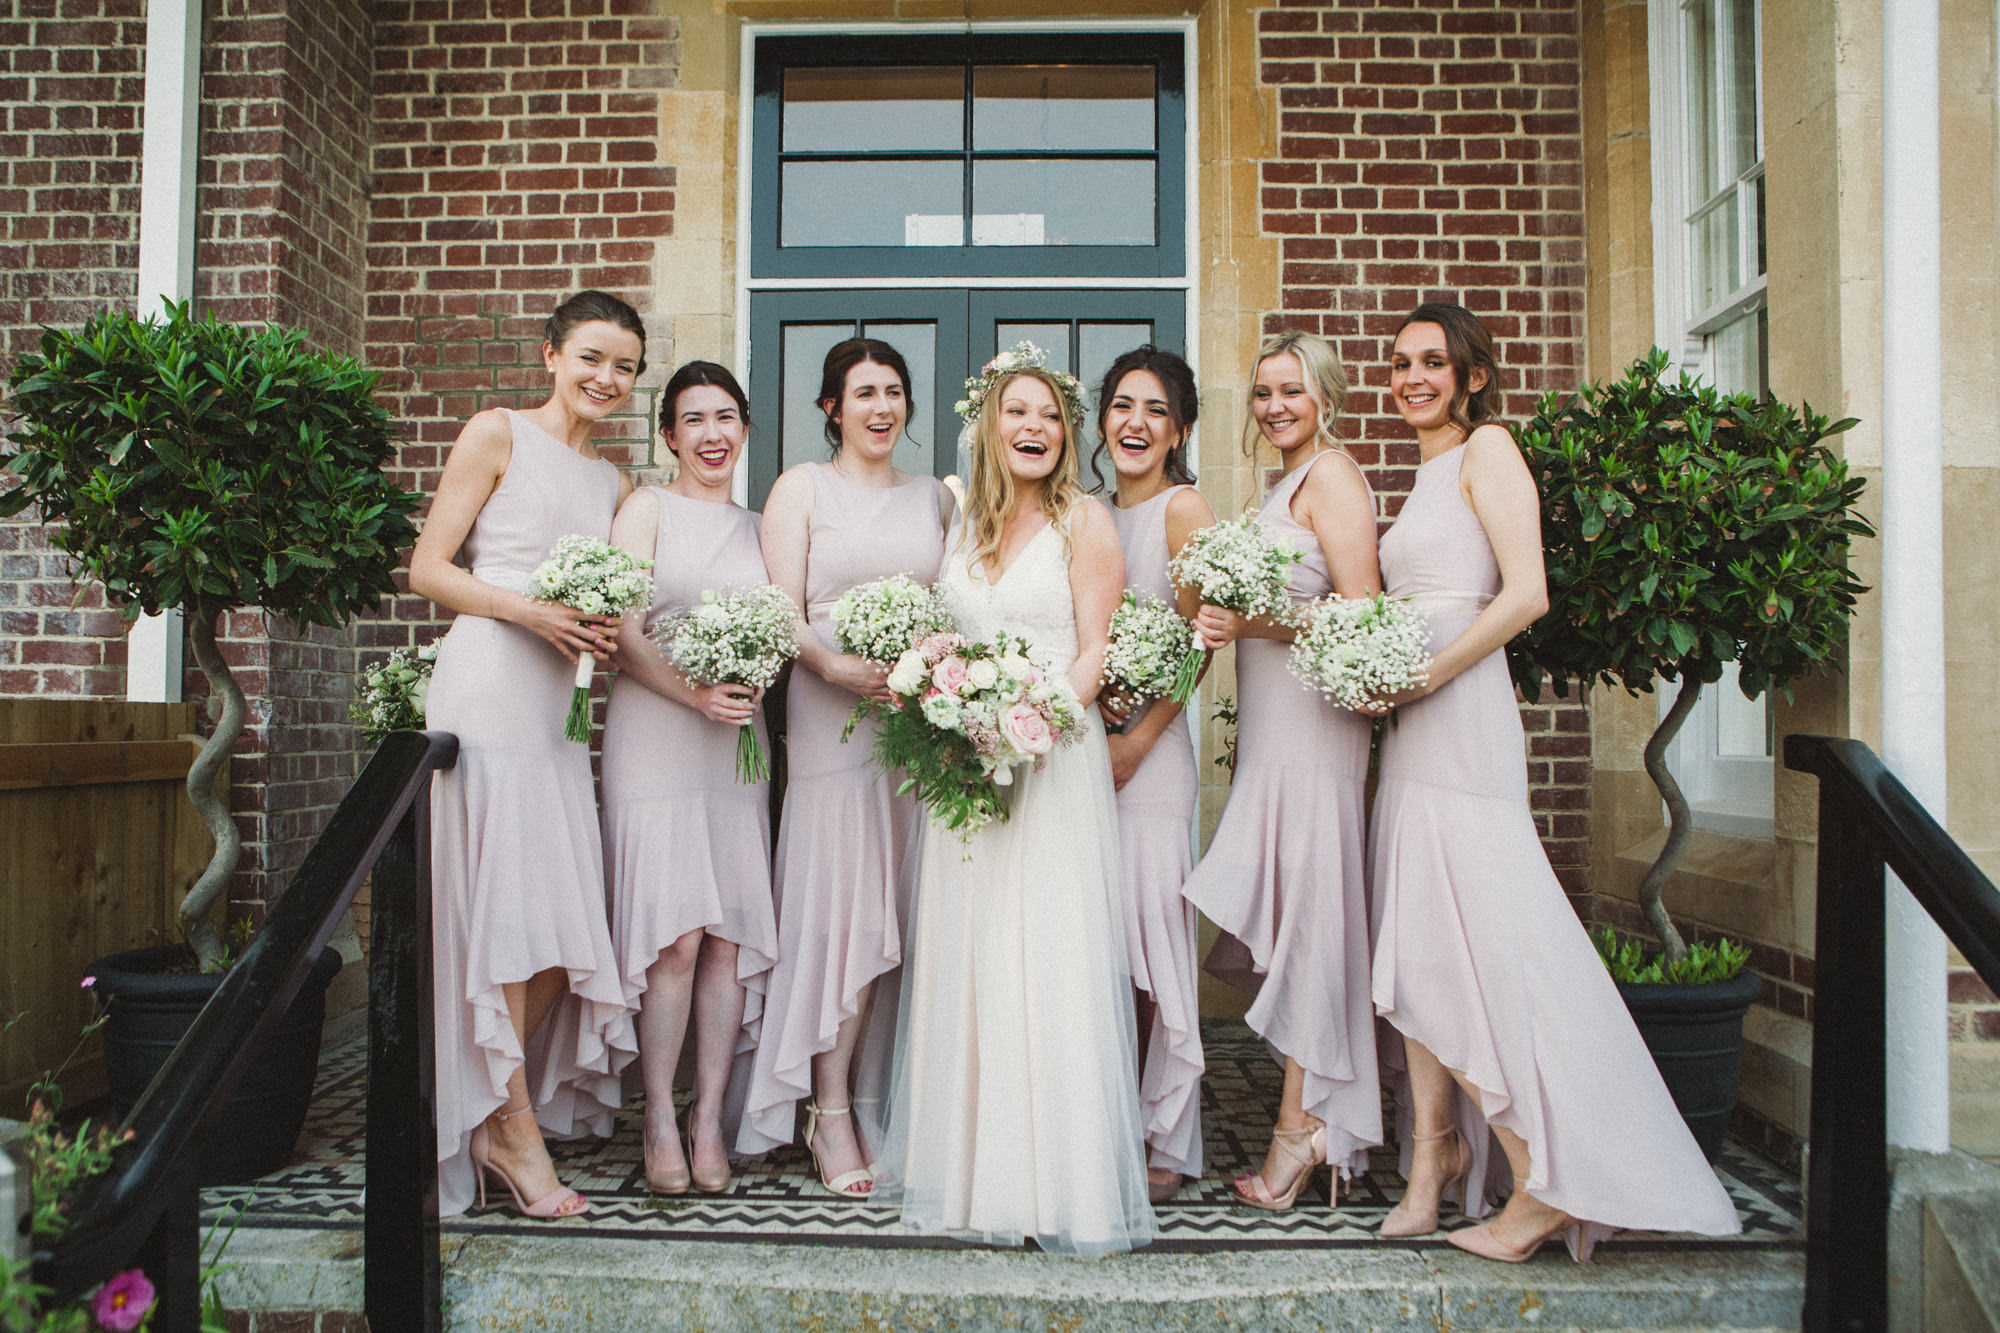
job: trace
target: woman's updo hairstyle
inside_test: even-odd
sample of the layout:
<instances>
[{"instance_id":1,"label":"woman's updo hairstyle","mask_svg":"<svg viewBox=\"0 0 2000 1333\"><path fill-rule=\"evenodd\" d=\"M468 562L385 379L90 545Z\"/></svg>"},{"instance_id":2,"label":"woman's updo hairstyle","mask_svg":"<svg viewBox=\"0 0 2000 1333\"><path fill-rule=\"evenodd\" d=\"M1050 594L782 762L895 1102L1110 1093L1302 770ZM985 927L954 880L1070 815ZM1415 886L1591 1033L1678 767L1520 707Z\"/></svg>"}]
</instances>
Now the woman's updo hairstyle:
<instances>
[{"instance_id":1,"label":"woman's updo hairstyle","mask_svg":"<svg viewBox=\"0 0 2000 1333\"><path fill-rule=\"evenodd\" d=\"M559 304L544 323L544 338L549 345L560 350L577 327L590 322L606 322L634 333L642 345L637 372L643 373L646 367L644 352L646 333L642 319L632 306L619 298L600 290L584 290Z\"/></svg>"},{"instance_id":2,"label":"woman's updo hairstyle","mask_svg":"<svg viewBox=\"0 0 2000 1333\"><path fill-rule=\"evenodd\" d=\"M1104 479L1100 465L1109 448L1106 424L1109 409L1125 376L1135 371L1148 371L1156 377L1165 390L1170 420L1182 438L1168 450L1163 473L1172 484L1193 484L1195 479L1186 463L1186 444L1199 413L1198 390L1193 372L1181 355L1147 343L1118 357L1108 370L1099 391L1096 424L1100 442L1091 456L1091 468L1096 486L1102 490Z\"/></svg>"},{"instance_id":3,"label":"woman's updo hairstyle","mask_svg":"<svg viewBox=\"0 0 2000 1333\"><path fill-rule=\"evenodd\" d=\"M854 367L870 361L886 366L895 372L902 386L907 409L906 424L915 420L917 405L911 387L911 376L905 359L895 348L883 341L867 338L852 338L837 344L827 353L823 366L822 379L817 401L825 414L824 436L832 452L837 455L841 447L840 429L836 417L844 396L848 374Z\"/></svg>"},{"instance_id":4,"label":"woman's updo hairstyle","mask_svg":"<svg viewBox=\"0 0 2000 1333\"><path fill-rule=\"evenodd\" d=\"M722 389L735 401L741 421L747 430L751 424L747 395L731 372L720 364L704 360L695 360L682 365L667 382L660 399L658 432L673 453L671 441L672 429L677 417L678 397L693 387L711 386Z\"/></svg>"},{"instance_id":5,"label":"woman's updo hairstyle","mask_svg":"<svg viewBox=\"0 0 2000 1333\"><path fill-rule=\"evenodd\" d=\"M1499 370L1492 335L1475 314L1459 304L1425 303L1415 308L1397 327L1396 335L1414 323L1433 323L1444 333L1446 356L1453 369L1456 389L1448 410L1450 421L1468 436L1477 425L1500 418L1502 397ZM1484 383L1475 390L1471 385L1477 371L1485 371Z\"/></svg>"},{"instance_id":6,"label":"woman's updo hairstyle","mask_svg":"<svg viewBox=\"0 0 2000 1333\"><path fill-rule=\"evenodd\" d=\"M1336 352L1325 338L1310 331L1291 329L1270 336L1260 345L1253 363L1253 380L1256 368L1273 357L1290 354L1301 364L1304 390L1317 409L1316 446L1342 448L1335 430L1349 390L1349 381ZM1244 453L1254 458L1260 427L1255 415L1254 406L1246 412Z\"/></svg>"}]
</instances>

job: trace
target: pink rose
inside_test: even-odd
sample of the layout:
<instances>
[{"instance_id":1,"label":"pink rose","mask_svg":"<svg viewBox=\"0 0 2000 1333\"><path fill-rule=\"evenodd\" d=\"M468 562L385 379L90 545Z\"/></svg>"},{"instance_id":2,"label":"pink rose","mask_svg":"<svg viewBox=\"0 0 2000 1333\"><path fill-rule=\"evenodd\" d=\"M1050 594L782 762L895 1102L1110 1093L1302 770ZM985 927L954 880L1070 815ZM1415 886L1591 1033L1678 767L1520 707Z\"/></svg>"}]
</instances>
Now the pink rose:
<instances>
[{"instance_id":1,"label":"pink rose","mask_svg":"<svg viewBox=\"0 0 2000 1333\"><path fill-rule=\"evenodd\" d=\"M1024 703L1009 704L1002 712L999 719L1000 732L1009 745L1023 754L1038 756L1047 754L1053 747L1053 737L1047 721L1036 709Z\"/></svg>"},{"instance_id":2,"label":"pink rose","mask_svg":"<svg viewBox=\"0 0 2000 1333\"><path fill-rule=\"evenodd\" d=\"M153 1305L156 1293L153 1285L141 1270L134 1268L118 1274L104 1283L90 1304L92 1316L102 1328L123 1333L138 1328Z\"/></svg>"},{"instance_id":3,"label":"pink rose","mask_svg":"<svg viewBox=\"0 0 2000 1333\"><path fill-rule=\"evenodd\" d=\"M932 671L931 678L933 685L942 692L955 696L959 694L966 684L969 667L962 657L953 654L940 661Z\"/></svg>"}]
</instances>

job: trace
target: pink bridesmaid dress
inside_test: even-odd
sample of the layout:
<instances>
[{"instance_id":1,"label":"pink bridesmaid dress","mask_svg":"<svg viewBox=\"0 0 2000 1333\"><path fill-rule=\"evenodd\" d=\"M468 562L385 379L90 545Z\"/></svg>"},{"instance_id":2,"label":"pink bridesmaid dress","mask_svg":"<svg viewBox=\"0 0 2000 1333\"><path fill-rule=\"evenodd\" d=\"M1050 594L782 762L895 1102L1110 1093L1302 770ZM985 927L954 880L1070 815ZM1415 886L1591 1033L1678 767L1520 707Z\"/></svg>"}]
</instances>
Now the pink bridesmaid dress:
<instances>
[{"instance_id":1,"label":"pink bridesmaid dress","mask_svg":"<svg viewBox=\"0 0 2000 1333\"><path fill-rule=\"evenodd\" d=\"M811 1098L811 1057L833 1048L840 1023L859 1013L859 993L872 982L870 1016L854 1067L856 1115L869 1144L880 1144L894 1041L898 977L909 907L903 865L919 816L914 796L897 796L897 781L872 762L875 727L864 722L844 744L840 737L859 699L802 667L793 667L787 694L787 785L775 859L779 946L736 1150L752 1156L793 1141L797 1100ZM944 557L939 481L920 476L886 489L857 485L828 464L803 464L814 486L807 564L807 617L810 630L833 648L832 607L843 592L855 585L901 572L929 584Z\"/></svg>"},{"instance_id":2,"label":"pink bridesmaid dress","mask_svg":"<svg viewBox=\"0 0 2000 1333\"><path fill-rule=\"evenodd\" d=\"M1371 839L1374 1004L1377 1012L1479 1088L1485 1116L1459 1091L1454 1119L1476 1157L1471 1179L1505 1187L1509 1172L1486 1121L1518 1133L1531 1150L1530 1194L1605 1233L1618 1227L1734 1235L1740 1228L1733 1206L1686 1129L1607 972L1549 866L1530 813L1522 727L1503 653L1495 652L1429 696L1399 709L1397 726L1384 731ZM1458 638L1501 587L1499 568L1485 531L1459 490L1462 445L1424 463L1398 519L1379 544L1385 585L1428 618L1433 652ZM1475 1218L1489 1211L1489 1191L1475 1187L1463 1210ZM1389 1044L1391 1062L1401 1063L1400 1042Z\"/></svg>"},{"instance_id":3,"label":"pink bridesmaid dress","mask_svg":"<svg viewBox=\"0 0 2000 1333\"><path fill-rule=\"evenodd\" d=\"M612 931L628 1001L636 1008L646 985L645 973L663 950L689 931L702 930L738 946L737 977L747 992L737 1060L723 1111L723 1140L733 1142L761 1023L765 986L778 951L770 865L769 783L743 784L736 779L737 727L715 721L624 676L611 688L602 746L603 833ZM654 597L645 618L646 631L698 604L704 591L740 590L768 583L759 540L761 516L736 506L695 500L655 487L659 508L654 564ZM752 724L770 754L762 714Z\"/></svg>"},{"instance_id":4,"label":"pink bridesmaid dress","mask_svg":"<svg viewBox=\"0 0 2000 1333\"><path fill-rule=\"evenodd\" d=\"M429 727L458 735L457 765L437 775L431 795L437 1125L441 1214L461 1214L473 1200L475 1181L468 1146L473 1129L507 1100L507 1077L525 1061L529 1095L542 1129L551 1136L609 1135L621 1099L620 1072L636 1053L633 1028L606 920L603 864L589 749L563 737L575 669L556 649L523 627L461 613L442 642L427 702ZM620 489L617 471L609 461L587 459L511 411L512 449L507 468L462 543L461 559L481 581L520 593L558 538L575 533L608 539ZM524 1051L516 1040L501 988L550 969L564 970L569 984Z\"/></svg>"},{"instance_id":5,"label":"pink bridesmaid dress","mask_svg":"<svg viewBox=\"0 0 2000 1333\"><path fill-rule=\"evenodd\" d=\"M1150 1166L1197 1178L1203 1169L1199 1082L1205 1068L1199 1026L1195 907L1181 893L1193 865L1192 824L1199 791L1195 754L1185 717L1166 727L1116 798L1126 939L1131 980L1156 1003L1139 1090ZM1177 485L1128 509L1109 506L1125 555L1128 586L1172 603L1175 595L1167 570L1166 514Z\"/></svg>"},{"instance_id":6,"label":"pink bridesmaid dress","mask_svg":"<svg viewBox=\"0 0 2000 1333\"><path fill-rule=\"evenodd\" d=\"M1347 1175L1366 1172L1368 1149L1382 1141L1376 1043L1368 988L1369 940L1364 881L1365 799L1371 720L1325 701L1286 670L1290 644L1261 638L1237 640L1238 759L1229 800L1205 854L1182 893L1227 934L1211 951L1206 968L1254 996L1245 1021L1277 1051L1304 1069L1303 1110L1327 1127L1328 1160ZM1355 467L1351 459L1329 450L1279 480L1267 496L1256 520L1294 545L1304 558L1291 567L1290 594L1299 603L1331 593L1333 583L1316 535L1291 517L1289 504L1314 466Z\"/></svg>"}]
</instances>

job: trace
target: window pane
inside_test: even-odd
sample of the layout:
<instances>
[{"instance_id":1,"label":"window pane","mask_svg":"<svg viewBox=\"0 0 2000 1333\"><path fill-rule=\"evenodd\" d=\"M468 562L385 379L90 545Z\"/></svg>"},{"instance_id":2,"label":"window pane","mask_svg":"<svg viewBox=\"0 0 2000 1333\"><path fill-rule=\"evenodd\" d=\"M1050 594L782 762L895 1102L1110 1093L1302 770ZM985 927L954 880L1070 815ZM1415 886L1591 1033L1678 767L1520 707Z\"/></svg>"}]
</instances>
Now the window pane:
<instances>
[{"instance_id":1,"label":"window pane","mask_svg":"<svg viewBox=\"0 0 2000 1333\"><path fill-rule=\"evenodd\" d=\"M1152 340L1153 334L1151 322L1121 323L1081 322L1078 329L1080 379L1084 388L1087 408L1094 412L1100 405L1097 398L1104 376L1118 356ZM1086 426L1094 428L1094 421Z\"/></svg>"},{"instance_id":2,"label":"window pane","mask_svg":"<svg viewBox=\"0 0 2000 1333\"><path fill-rule=\"evenodd\" d=\"M1690 203L1696 207L1713 196L1721 185L1721 128L1718 122L1718 92L1715 78L1717 58L1716 35L1711 12L1712 0L1694 0L1687 10L1687 52Z\"/></svg>"},{"instance_id":3,"label":"window pane","mask_svg":"<svg viewBox=\"0 0 2000 1333\"><path fill-rule=\"evenodd\" d=\"M1750 194L1754 211L1753 251L1746 266L1752 275L1763 275L1767 272L1766 263L1766 234L1765 179L1761 172L1748 182L1745 187Z\"/></svg>"},{"instance_id":4,"label":"window pane","mask_svg":"<svg viewBox=\"0 0 2000 1333\"><path fill-rule=\"evenodd\" d=\"M781 428L781 470L806 461L820 461L830 457L823 433L825 419L816 402L825 356L835 345L855 335L855 324L849 321L821 324L784 324L782 332L780 422Z\"/></svg>"},{"instance_id":5,"label":"window pane","mask_svg":"<svg viewBox=\"0 0 2000 1333\"><path fill-rule=\"evenodd\" d=\"M1729 393L1748 393L1761 399L1768 396L1767 311L1761 308L1730 323L1710 336L1713 382L1719 390Z\"/></svg>"},{"instance_id":6,"label":"window pane","mask_svg":"<svg viewBox=\"0 0 2000 1333\"><path fill-rule=\"evenodd\" d=\"M1723 664L1722 676L1710 689L1715 690L1717 731L1716 740L1716 755L1726 758L1767 758L1771 756L1769 695L1752 700L1744 698L1738 683L1738 666L1734 661Z\"/></svg>"},{"instance_id":7,"label":"window pane","mask_svg":"<svg viewBox=\"0 0 2000 1333\"><path fill-rule=\"evenodd\" d=\"M911 398L919 410L894 451L894 465L911 473L932 474L936 440L941 436L955 441L957 420L941 423L931 420L929 410L935 399L937 327L933 322L865 323L864 336L887 342L904 356L911 376Z\"/></svg>"},{"instance_id":8,"label":"window pane","mask_svg":"<svg viewBox=\"0 0 2000 1333\"><path fill-rule=\"evenodd\" d=\"M963 148L964 75L959 66L930 67L786 68L783 78L782 151L954 150Z\"/></svg>"},{"instance_id":9,"label":"window pane","mask_svg":"<svg viewBox=\"0 0 2000 1333\"><path fill-rule=\"evenodd\" d=\"M963 163L958 159L935 161L888 161L788 162L781 167L780 245L790 247L845 246L955 246L963 244Z\"/></svg>"},{"instance_id":10,"label":"window pane","mask_svg":"<svg viewBox=\"0 0 2000 1333\"><path fill-rule=\"evenodd\" d=\"M1090 66L1028 65L980 67L974 71L974 148L984 150L1152 149L1155 144L1155 75L1152 66Z\"/></svg>"},{"instance_id":11,"label":"window pane","mask_svg":"<svg viewBox=\"0 0 2000 1333\"><path fill-rule=\"evenodd\" d=\"M973 245L1115 245L1150 246L1155 244L1155 164L1150 161L1084 161L1053 159L1024 161L979 161L974 166Z\"/></svg>"},{"instance_id":12,"label":"window pane","mask_svg":"<svg viewBox=\"0 0 2000 1333\"><path fill-rule=\"evenodd\" d=\"M1722 0L1728 5L1731 30L1730 74L1732 97L1730 134L1732 155L1728 168L1732 175L1739 175L1760 158L1758 139L1758 89L1756 7L1752 0Z\"/></svg>"},{"instance_id":13,"label":"window pane","mask_svg":"<svg viewBox=\"0 0 2000 1333\"><path fill-rule=\"evenodd\" d=\"M1706 311L1742 285L1738 229L1738 196L1732 192L1725 201L1693 223L1695 299L1694 313Z\"/></svg>"},{"instance_id":14,"label":"window pane","mask_svg":"<svg viewBox=\"0 0 2000 1333\"><path fill-rule=\"evenodd\" d=\"M1046 354L1045 362L1050 368L1073 374L1070 356L1070 322L1056 322L998 322L995 327L997 348L1003 351L1012 349L1021 341L1031 342Z\"/></svg>"}]
</instances>

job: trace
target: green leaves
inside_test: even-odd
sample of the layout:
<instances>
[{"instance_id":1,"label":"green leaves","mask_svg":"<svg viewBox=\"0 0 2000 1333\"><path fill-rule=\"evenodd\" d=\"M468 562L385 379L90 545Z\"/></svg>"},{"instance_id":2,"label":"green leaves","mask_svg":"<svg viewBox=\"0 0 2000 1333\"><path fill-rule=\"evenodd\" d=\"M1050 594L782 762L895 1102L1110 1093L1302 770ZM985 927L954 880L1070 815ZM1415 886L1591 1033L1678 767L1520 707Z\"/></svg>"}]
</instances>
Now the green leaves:
<instances>
[{"instance_id":1,"label":"green leaves","mask_svg":"<svg viewBox=\"0 0 2000 1333\"><path fill-rule=\"evenodd\" d=\"M1713 942L1697 941L1690 945L1685 957L1671 961L1663 954L1647 952L1639 940L1620 941L1613 930L1607 927L1589 933L1596 949L1615 981L1630 984L1705 984L1732 979L1749 960L1749 948L1726 938Z\"/></svg>"},{"instance_id":2,"label":"green leaves","mask_svg":"<svg viewBox=\"0 0 2000 1333\"><path fill-rule=\"evenodd\" d=\"M1743 690L1750 696L1833 666L1861 585L1849 576L1846 562L1851 539L1875 534L1856 510L1863 484L1822 441L1856 425L1747 395L1723 396L1696 381L1665 382L1669 356L1656 348L1610 385L1588 385L1572 396L1547 395L1518 436L1540 491L1551 611L1509 645L1510 667L1519 686L1533 698L1546 678L1565 694L1570 676L1649 691L1657 678L1716 680L1725 662L1737 660Z\"/></svg>"},{"instance_id":3,"label":"green leaves","mask_svg":"<svg viewBox=\"0 0 2000 1333\"><path fill-rule=\"evenodd\" d=\"M10 375L11 403L22 422L0 448L0 461L22 484L0 495L0 517L36 505L56 544L76 560L80 579L99 580L130 615L177 605L208 615L232 607L259 606L305 623L336 625L390 593L400 552L416 535L408 517L421 502L382 475L395 450L388 412L371 397L376 378L350 359L307 349L303 332L276 327L254 329L194 315L187 304L169 306L163 321L108 310L77 330L45 330L38 352L21 358Z\"/></svg>"}]
</instances>

